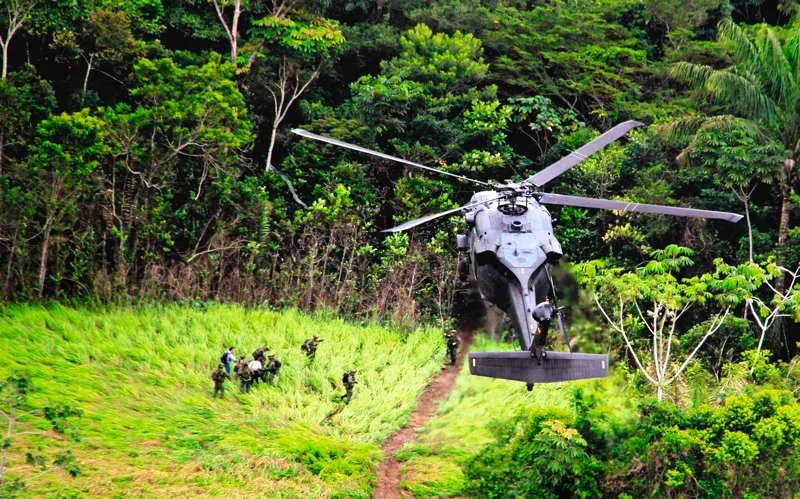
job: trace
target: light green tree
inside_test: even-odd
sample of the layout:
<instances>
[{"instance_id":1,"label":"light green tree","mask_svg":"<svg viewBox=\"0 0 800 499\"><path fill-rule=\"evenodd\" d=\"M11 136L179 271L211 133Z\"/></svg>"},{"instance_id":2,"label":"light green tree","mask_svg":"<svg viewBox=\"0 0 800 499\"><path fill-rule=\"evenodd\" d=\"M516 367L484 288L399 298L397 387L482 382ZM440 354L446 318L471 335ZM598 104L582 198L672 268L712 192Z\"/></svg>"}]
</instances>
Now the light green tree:
<instances>
[{"instance_id":1,"label":"light green tree","mask_svg":"<svg viewBox=\"0 0 800 499\"><path fill-rule=\"evenodd\" d=\"M39 124L34 141L30 148L29 167L35 179L32 187L38 191L43 215L41 222L41 242L38 278L38 297L44 296L53 235L58 231L68 232L80 211L81 199L93 195L95 191L91 176L105 156L110 152L105 142L106 123L84 111L76 113L53 116Z\"/></svg>"},{"instance_id":2,"label":"light green tree","mask_svg":"<svg viewBox=\"0 0 800 499\"><path fill-rule=\"evenodd\" d=\"M599 260L586 263L582 266L580 278L593 291L595 302L611 327L623 337L627 349L641 374L655 388L658 401L663 400L665 389L679 379L703 345L722 325L731 308L747 299L766 277L760 271L750 275L745 272L729 273L720 260L715 274L708 273L699 276L681 277L685 270L693 264L692 249L670 245L662 250L653 250L653 259L646 264L631 271L608 267L605 262ZM690 310L706 307L710 309L713 304L717 310L701 312L706 318L700 325L706 330L695 345L681 345L682 335L689 330L686 319ZM678 358L680 351L689 352L683 359Z\"/></svg>"}]
</instances>

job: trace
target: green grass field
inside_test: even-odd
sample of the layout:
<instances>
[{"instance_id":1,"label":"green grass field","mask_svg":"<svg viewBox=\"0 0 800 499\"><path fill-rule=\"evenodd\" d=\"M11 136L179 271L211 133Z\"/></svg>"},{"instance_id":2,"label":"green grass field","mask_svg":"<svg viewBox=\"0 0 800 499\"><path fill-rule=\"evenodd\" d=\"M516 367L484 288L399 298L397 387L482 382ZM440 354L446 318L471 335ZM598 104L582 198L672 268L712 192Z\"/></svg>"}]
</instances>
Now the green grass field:
<instances>
[{"instance_id":1,"label":"green grass field","mask_svg":"<svg viewBox=\"0 0 800 499\"><path fill-rule=\"evenodd\" d=\"M543 411L561 413L566 421L575 417L571 405L572 394L576 387L604 394L605 398L599 403L597 410L615 412L620 420L635 417L635 412L624 392L625 384L611 378L600 380L588 380L566 383L538 384L529 393L523 383L469 375L468 367L464 365L449 398L440 405L438 412L419 433L416 441L400 450L395 456L404 461L401 486L419 497L445 497L460 496L466 484L461 465L492 440L491 426L499 422L505 422L522 412ZM511 349L511 345L494 343L479 335L470 351L498 351Z\"/></svg>"},{"instance_id":2,"label":"green grass field","mask_svg":"<svg viewBox=\"0 0 800 499\"><path fill-rule=\"evenodd\" d=\"M83 439L74 443L51 431L14 440L8 462L10 475L26 479L29 496L170 496L221 495L285 497L369 497L374 484L374 468L381 459L380 443L406 422L420 391L439 370L444 351L439 330L421 330L405 334L375 326L355 326L330 317L309 317L295 311L275 312L229 305L197 307L155 305L131 308L76 309L57 306L11 306L0 309L0 349L5 357L0 373L3 378L16 371L31 377L36 389L29 399L34 408L62 402L85 411L76 424ZM247 354L266 343L284 364L275 387L258 386L249 394L239 394L233 383L227 383L225 400L213 399L210 375L228 344ZM60 470L42 474L24 463L24 452L32 451L50 456L69 448L77 457L82 474L75 479ZM357 368L358 383L350 406L339 404L342 372ZM314 333L325 339L310 367L298 346ZM32 418L20 429L47 428L43 418Z\"/></svg>"}]
</instances>

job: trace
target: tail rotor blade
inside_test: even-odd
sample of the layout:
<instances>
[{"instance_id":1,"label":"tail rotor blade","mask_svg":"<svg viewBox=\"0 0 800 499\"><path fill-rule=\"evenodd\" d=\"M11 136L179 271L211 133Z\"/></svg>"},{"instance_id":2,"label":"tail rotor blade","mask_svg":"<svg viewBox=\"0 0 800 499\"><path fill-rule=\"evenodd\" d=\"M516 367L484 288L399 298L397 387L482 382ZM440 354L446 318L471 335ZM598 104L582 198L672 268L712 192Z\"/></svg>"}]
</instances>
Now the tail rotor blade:
<instances>
[{"instance_id":1,"label":"tail rotor blade","mask_svg":"<svg viewBox=\"0 0 800 499\"><path fill-rule=\"evenodd\" d=\"M581 147L566 156L525 180L524 183L532 184L537 187L541 187L556 177L580 163L592 154L602 149L609 144L623 136L630 130L636 127L643 126L643 123L632 120L628 120L615 126Z\"/></svg>"},{"instance_id":2,"label":"tail rotor blade","mask_svg":"<svg viewBox=\"0 0 800 499\"><path fill-rule=\"evenodd\" d=\"M742 215L734 213L659 205L592 198L548 193L542 193L539 200L541 203L590 208L625 211L639 213L662 214L667 215L722 220L735 223L742 219Z\"/></svg>"},{"instance_id":3,"label":"tail rotor blade","mask_svg":"<svg viewBox=\"0 0 800 499\"><path fill-rule=\"evenodd\" d=\"M432 172L452 177L462 181L475 183L484 186L493 187L490 183L470 178L427 166L397 157L359 146L353 144L317 134L301 129L291 129L292 133L308 138L338 146L344 148L354 150L366 154L374 156Z\"/></svg>"}]
</instances>

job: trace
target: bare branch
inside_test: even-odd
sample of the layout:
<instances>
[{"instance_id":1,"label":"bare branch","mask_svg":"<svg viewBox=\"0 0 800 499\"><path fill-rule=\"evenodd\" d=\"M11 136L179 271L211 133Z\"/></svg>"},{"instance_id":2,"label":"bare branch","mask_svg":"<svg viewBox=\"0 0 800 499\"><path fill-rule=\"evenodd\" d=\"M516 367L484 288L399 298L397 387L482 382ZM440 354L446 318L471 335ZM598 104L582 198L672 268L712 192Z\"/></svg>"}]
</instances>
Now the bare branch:
<instances>
[{"instance_id":1,"label":"bare branch","mask_svg":"<svg viewBox=\"0 0 800 499\"><path fill-rule=\"evenodd\" d=\"M697 352L702 346L706 340L708 338L716 332L722 325L730 310L730 308L726 308L722 316L717 316L720 322L716 322L716 318L712 321L712 325L710 326L708 331L685 360L678 370L675 373L664 385L668 385L678 378L689 363L694 357Z\"/></svg>"}]
</instances>

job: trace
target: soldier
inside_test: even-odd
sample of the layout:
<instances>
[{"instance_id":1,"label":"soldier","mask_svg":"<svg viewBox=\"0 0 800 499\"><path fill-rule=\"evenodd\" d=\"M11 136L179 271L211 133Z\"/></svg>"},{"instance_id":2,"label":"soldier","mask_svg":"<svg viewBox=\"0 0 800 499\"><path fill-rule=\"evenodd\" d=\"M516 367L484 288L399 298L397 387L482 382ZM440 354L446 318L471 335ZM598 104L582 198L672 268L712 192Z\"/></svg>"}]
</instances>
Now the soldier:
<instances>
[{"instance_id":1,"label":"soldier","mask_svg":"<svg viewBox=\"0 0 800 499\"><path fill-rule=\"evenodd\" d=\"M262 362L258 360L254 359L249 362L247 366L251 374L251 383L256 383L256 384L260 381L264 381L265 375Z\"/></svg>"},{"instance_id":2,"label":"soldier","mask_svg":"<svg viewBox=\"0 0 800 499\"><path fill-rule=\"evenodd\" d=\"M268 356L268 361L264 371L267 373L267 381L270 385L274 385L274 381L279 372L282 363L278 360L274 358L276 357L272 354Z\"/></svg>"},{"instance_id":3,"label":"soldier","mask_svg":"<svg viewBox=\"0 0 800 499\"><path fill-rule=\"evenodd\" d=\"M252 374L248 366L244 356L242 355L234 369L234 371L239 379L240 383L240 393L249 393L252 380Z\"/></svg>"},{"instance_id":4,"label":"soldier","mask_svg":"<svg viewBox=\"0 0 800 499\"><path fill-rule=\"evenodd\" d=\"M218 392L219 394L219 398L224 398L224 384L225 380L230 378L229 374L224 370L224 364L220 363L217 369L212 373L211 378L214 382L214 390L213 397L217 397Z\"/></svg>"},{"instance_id":5,"label":"soldier","mask_svg":"<svg viewBox=\"0 0 800 499\"><path fill-rule=\"evenodd\" d=\"M310 339L306 340L300 348L305 352L309 362L314 361L316 350L319 342L325 341L315 335Z\"/></svg>"},{"instance_id":6,"label":"soldier","mask_svg":"<svg viewBox=\"0 0 800 499\"><path fill-rule=\"evenodd\" d=\"M454 366L456 362L457 353L460 342L455 330L453 329L444 334L447 348L447 355L450 359L449 364Z\"/></svg>"},{"instance_id":7,"label":"soldier","mask_svg":"<svg viewBox=\"0 0 800 499\"><path fill-rule=\"evenodd\" d=\"M265 355L268 350L269 352L270 348L266 345L262 347L257 349L253 352L253 359L261 362L264 363L265 359Z\"/></svg>"},{"instance_id":8,"label":"soldier","mask_svg":"<svg viewBox=\"0 0 800 499\"><path fill-rule=\"evenodd\" d=\"M356 370L351 370L344 373L342 377L342 381L346 389L346 393L341 397L343 401L348 405L352 397L353 388L356 383L355 376Z\"/></svg>"}]
</instances>

